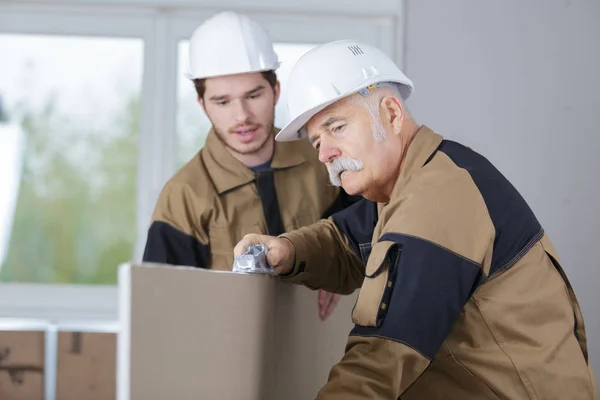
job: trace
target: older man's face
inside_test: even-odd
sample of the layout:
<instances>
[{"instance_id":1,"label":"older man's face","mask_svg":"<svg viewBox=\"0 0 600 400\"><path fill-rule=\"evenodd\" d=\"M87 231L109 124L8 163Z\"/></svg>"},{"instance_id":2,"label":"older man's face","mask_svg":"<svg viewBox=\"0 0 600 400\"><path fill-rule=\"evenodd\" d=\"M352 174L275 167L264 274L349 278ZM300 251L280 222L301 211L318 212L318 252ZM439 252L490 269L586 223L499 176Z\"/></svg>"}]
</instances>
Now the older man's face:
<instances>
[{"instance_id":1,"label":"older man's face","mask_svg":"<svg viewBox=\"0 0 600 400\"><path fill-rule=\"evenodd\" d=\"M373 201L382 201L382 190L391 173L389 160L390 152L386 147L386 141L376 141L373 132L372 115L363 107L347 98L328 107L316 115L308 122L307 127L309 139L314 148L319 151L319 159L329 168L331 184L340 185L351 195L361 195Z\"/></svg>"}]
</instances>

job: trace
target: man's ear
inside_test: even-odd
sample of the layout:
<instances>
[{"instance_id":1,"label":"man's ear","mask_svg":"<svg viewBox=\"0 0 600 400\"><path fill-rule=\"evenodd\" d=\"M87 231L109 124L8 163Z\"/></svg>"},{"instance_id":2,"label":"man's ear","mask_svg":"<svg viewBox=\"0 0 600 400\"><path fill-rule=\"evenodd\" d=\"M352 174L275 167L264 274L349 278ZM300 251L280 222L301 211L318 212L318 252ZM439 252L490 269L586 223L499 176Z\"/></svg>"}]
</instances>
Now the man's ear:
<instances>
[{"instance_id":1,"label":"man's ear","mask_svg":"<svg viewBox=\"0 0 600 400\"><path fill-rule=\"evenodd\" d=\"M404 107L401 101L397 98L393 96L386 96L381 100L380 105L380 115L383 124L386 129L390 129L395 135L399 135L404 121L405 112Z\"/></svg>"},{"instance_id":2,"label":"man's ear","mask_svg":"<svg viewBox=\"0 0 600 400\"><path fill-rule=\"evenodd\" d=\"M279 80L277 80L274 87L273 88L274 92L274 96L275 104L277 104L280 94L280 84Z\"/></svg>"},{"instance_id":3,"label":"man's ear","mask_svg":"<svg viewBox=\"0 0 600 400\"><path fill-rule=\"evenodd\" d=\"M205 113L206 113L206 109L204 101L202 98L203 97L198 96L197 99L198 102L202 108Z\"/></svg>"}]
</instances>

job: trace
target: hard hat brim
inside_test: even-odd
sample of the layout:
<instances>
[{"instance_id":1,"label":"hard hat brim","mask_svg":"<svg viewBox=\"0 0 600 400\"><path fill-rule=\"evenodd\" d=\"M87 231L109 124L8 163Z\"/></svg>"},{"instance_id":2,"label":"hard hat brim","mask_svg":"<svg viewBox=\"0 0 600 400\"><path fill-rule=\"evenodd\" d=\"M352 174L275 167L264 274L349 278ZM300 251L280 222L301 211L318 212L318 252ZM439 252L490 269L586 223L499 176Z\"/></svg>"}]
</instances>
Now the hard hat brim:
<instances>
[{"instance_id":1,"label":"hard hat brim","mask_svg":"<svg viewBox=\"0 0 600 400\"><path fill-rule=\"evenodd\" d=\"M307 137L305 130L301 130L304 125L315 115L330 105L344 97L345 96L340 96L340 97L306 111L290 122L281 129L279 133L275 136L275 140L283 142L300 140Z\"/></svg>"},{"instance_id":2,"label":"hard hat brim","mask_svg":"<svg viewBox=\"0 0 600 400\"><path fill-rule=\"evenodd\" d=\"M262 68L247 70L239 70L225 71L221 73L217 73L202 75L194 75L188 71L186 71L183 73L186 78L190 80L201 79L207 79L217 77L236 75L245 74L265 72L269 71L273 71L277 72L281 64L282 63L278 62L271 66L266 66Z\"/></svg>"},{"instance_id":3,"label":"hard hat brim","mask_svg":"<svg viewBox=\"0 0 600 400\"><path fill-rule=\"evenodd\" d=\"M324 109L338 101L357 92L362 89L376 83L383 82L394 82L406 87L406 96L403 96L403 102L411 95L413 88L412 83L402 82L398 81L397 78L379 76L375 78L361 82L361 84L336 97L329 101L312 108L299 115L282 128L275 138L275 140L283 142L300 140L307 137L306 130L301 129L311 118Z\"/></svg>"}]
</instances>

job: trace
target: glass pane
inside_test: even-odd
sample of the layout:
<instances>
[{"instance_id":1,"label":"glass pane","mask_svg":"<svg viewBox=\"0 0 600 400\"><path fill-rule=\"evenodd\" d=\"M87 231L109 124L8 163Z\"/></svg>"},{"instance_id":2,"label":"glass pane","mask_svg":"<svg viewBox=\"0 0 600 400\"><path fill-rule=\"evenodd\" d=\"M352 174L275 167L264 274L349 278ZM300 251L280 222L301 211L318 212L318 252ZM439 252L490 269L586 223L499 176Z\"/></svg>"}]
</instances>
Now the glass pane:
<instances>
[{"instance_id":1,"label":"glass pane","mask_svg":"<svg viewBox=\"0 0 600 400\"><path fill-rule=\"evenodd\" d=\"M178 48L178 94L177 129L178 144L177 149L177 168L181 167L191 159L203 146L208 132L211 127L211 123L197 101L197 97L193 83L183 75L187 70L189 41L180 41ZM292 67L298 59L315 45L307 43L274 43L274 48L279 57L281 64L280 68L276 71L281 87L281 94L275 112L275 125L280 128L287 123L289 119L285 99L287 95L287 80Z\"/></svg>"},{"instance_id":2,"label":"glass pane","mask_svg":"<svg viewBox=\"0 0 600 400\"><path fill-rule=\"evenodd\" d=\"M19 282L115 284L117 264L131 259L135 238L135 203L139 106L143 58L143 41L139 39L0 34L0 53L2 57L2 73L0 77L0 95L3 100L4 117L0 129L0 281Z\"/></svg>"}]
</instances>

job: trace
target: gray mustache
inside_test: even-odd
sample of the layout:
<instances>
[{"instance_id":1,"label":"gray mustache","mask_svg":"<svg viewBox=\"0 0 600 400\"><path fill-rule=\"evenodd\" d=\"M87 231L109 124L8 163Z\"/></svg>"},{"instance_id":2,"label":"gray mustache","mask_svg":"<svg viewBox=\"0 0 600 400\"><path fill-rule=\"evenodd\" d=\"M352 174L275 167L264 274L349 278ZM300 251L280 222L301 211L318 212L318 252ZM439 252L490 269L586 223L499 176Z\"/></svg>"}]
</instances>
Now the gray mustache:
<instances>
[{"instance_id":1,"label":"gray mustache","mask_svg":"<svg viewBox=\"0 0 600 400\"><path fill-rule=\"evenodd\" d=\"M331 184L335 186L341 186L340 174L345 171L358 171L362 169L363 165L362 161L350 158L341 157L336 159L327 166L328 171Z\"/></svg>"}]
</instances>

